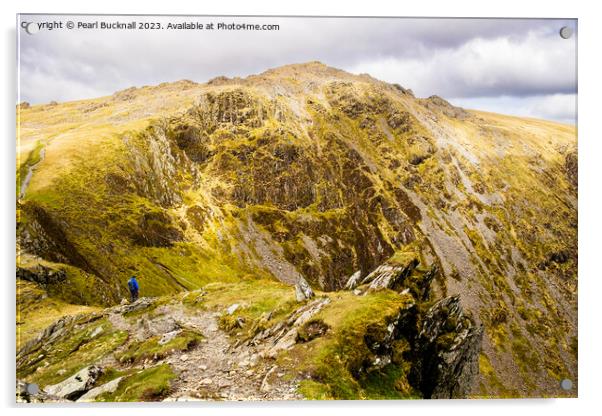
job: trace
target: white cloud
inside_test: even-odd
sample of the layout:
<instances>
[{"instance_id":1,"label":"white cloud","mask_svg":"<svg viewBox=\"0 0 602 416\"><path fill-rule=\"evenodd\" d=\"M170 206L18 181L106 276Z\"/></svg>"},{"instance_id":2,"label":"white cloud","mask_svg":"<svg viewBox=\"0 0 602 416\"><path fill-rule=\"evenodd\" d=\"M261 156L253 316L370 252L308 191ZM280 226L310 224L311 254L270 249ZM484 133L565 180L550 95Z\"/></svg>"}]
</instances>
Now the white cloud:
<instances>
[{"instance_id":1,"label":"white cloud","mask_svg":"<svg viewBox=\"0 0 602 416\"><path fill-rule=\"evenodd\" d=\"M577 98L576 94L550 94L552 95L517 97L508 96L494 97L458 98L449 100L452 104L470 109L475 109L506 114L552 120L564 123L572 124L576 123L577 112L576 103Z\"/></svg>"}]
</instances>

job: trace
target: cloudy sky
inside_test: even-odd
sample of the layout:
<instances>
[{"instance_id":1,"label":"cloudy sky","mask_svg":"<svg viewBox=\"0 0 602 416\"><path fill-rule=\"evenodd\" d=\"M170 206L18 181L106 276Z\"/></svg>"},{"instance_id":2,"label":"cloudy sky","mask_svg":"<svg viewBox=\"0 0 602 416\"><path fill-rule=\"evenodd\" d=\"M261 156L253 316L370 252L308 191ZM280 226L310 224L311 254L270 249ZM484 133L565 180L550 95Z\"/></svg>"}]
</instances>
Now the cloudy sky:
<instances>
[{"instance_id":1,"label":"cloudy sky","mask_svg":"<svg viewBox=\"0 0 602 416\"><path fill-rule=\"evenodd\" d=\"M279 24L279 31L169 30L124 30L42 29L32 36L19 27L19 101L41 103L97 97L132 86L150 85L183 79L204 82L218 75L244 76L282 65L316 60L355 73L368 73L377 78L411 88L420 98L436 94L464 107L574 123L576 115L577 76L576 71L577 28L575 20L340 18L147 17L127 16L41 16L21 15L21 22L57 21L66 26L67 21L158 22L164 27L171 22ZM576 33L568 40L558 36L562 26L570 26Z\"/></svg>"}]
</instances>

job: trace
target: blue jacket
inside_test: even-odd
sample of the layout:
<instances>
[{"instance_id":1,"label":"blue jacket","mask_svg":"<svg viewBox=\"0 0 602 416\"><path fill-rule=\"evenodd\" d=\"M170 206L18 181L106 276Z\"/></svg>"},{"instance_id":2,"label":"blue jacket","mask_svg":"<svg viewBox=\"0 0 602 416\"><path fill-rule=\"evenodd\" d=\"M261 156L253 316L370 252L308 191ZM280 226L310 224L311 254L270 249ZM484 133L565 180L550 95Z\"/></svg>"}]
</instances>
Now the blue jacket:
<instances>
[{"instance_id":1,"label":"blue jacket","mask_svg":"<svg viewBox=\"0 0 602 416\"><path fill-rule=\"evenodd\" d=\"M137 281L135 277L133 276L129 279L128 284L129 290L132 292L138 292L139 290L139 286Z\"/></svg>"}]
</instances>

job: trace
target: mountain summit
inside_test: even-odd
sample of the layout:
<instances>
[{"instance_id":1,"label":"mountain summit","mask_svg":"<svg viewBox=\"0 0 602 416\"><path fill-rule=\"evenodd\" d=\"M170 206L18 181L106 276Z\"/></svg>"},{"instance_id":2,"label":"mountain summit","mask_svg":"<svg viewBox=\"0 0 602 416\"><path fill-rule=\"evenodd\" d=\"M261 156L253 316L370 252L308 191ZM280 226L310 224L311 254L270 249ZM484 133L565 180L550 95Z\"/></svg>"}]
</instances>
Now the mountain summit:
<instances>
[{"instance_id":1,"label":"mountain summit","mask_svg":"<svg viewBox=\"0 0 602 416\"><path fill-rule=\"evenodd\" d=\"M285 66L244 78L219 77L202 84L186 81L127 89L99 99L18 107L17 238L19 377L52 386L88 365L110 362L117 374L132 382L137 364L152 360L171 383L157 397L170 397L189 380L167 352L137 358L133 345L135 313L116 306L127 294L126 280L133 274L139 275L143 305L137 313L158 326L156 314L207 314L240 355L258 355L263 378L249 396L260 395L262 382L281 372L298 383L278 384L292 398L465 397L530 397L577 394L560 390L560 379L577 380L577 147L575 126L461 109L436 96L421 99L404 87L312 62ZM106 339L84 359L73 352L77 365L56 376L65 357L48 350L36 361L54 330L35 335L59 317L75 315L58 343L100 318ZM181 330L191 355L198 358L193 318L183 319L169 331ZM166 334L157 328L135 342L156 342ZM134 358L107 358L117 346Z\"/></svg>"}]
</instances>

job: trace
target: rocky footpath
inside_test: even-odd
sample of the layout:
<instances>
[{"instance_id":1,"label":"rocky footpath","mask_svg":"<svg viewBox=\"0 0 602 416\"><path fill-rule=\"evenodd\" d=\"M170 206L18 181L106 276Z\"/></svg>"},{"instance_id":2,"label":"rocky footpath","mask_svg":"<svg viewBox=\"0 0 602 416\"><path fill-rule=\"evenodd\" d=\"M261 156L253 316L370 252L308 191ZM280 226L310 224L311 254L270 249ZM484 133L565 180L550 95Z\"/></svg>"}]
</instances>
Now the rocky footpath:
<instances>
[{"instance_id":1,"label":"rocky footpath","mask_svg":"<svg viewBox=\"0 0 602 416\"><path fill-rule=\"evenodd\" d=\"M219 326L219 317L229 312L192 311L177 303L161 305L157 298L142 298L132 304L126 304L106 309L102 313L64 318L49 327L36 338L25 345L17 354L18 373L26 374L33 370L29 378L36 380L36 374L42 373L50 366L61 367L51 376L67 376L67 372L60 362L53 362L53 352L60 351L69 338L82 331L87 331L87 335L77 347L68 352L67 359L79 359L75 355L78 348L85 348L104 331L127 332L127 340L115 350L98 356L93 365L85 365L82 369L54 384L44 385L35 393L28 392L27 386L32 385L19 379L17 387L17 400L31 402L120 400L112 395L136 375L166 364L174 375L168 389L157 395L132 397L131 400L155 400L178 401L201 400L275 400L298 399L294 381L283 382L277 366L265 358L268 347L234 346L228 335ZM199 335L197 340L183 344L178 341L192 334ZM152 379L147 386L150 390L153 385ZM131 318L131 314L141 314L136 318ZM100 326L95 325L100 322L105 322ZM152 347L146 355L150 343Z\"/></svg>"},{"instance_id":2,"label":"rocky footpath","mask_svg":"<svg viewBox=\"0 0 602 416\"><path fill-rule=\"evenodd\" d=\"M359 354L340 357L353 382L360 386L367 377L380 377L393 368L405 368L403 377L411 394L426 398L461 398L468 394L478 373L478 362L483 331L462 309L458 295L434 301L428 287L438 271L437 267L419 270L417 260L412 258L405 263L383 264L362 279L358 276L350 277L362 283L351 290L326 294L316 293L306 281L300 280L295 288L278 286L278 291L265 295L276 284L258 281L249 283L259 294L238 303L226 304L228 294L237 288L226 285L160 298L142 298L132 304L127 302L98 312L65 317L55 322L22 347L17 354L17 400L31 402L76 401L159 401L224 400L295 400L313 396L299 387L309 381L336 385L338 380L325 381L313 362L352 333L358 334L343 342L355 344ZM273 301L273 297L281 297L281 304L259 314L252 314L266 301ZM377 309L369 313L368 304ZM340 398L335 392L330 398Z\"/></svg>"}]
</instances>

